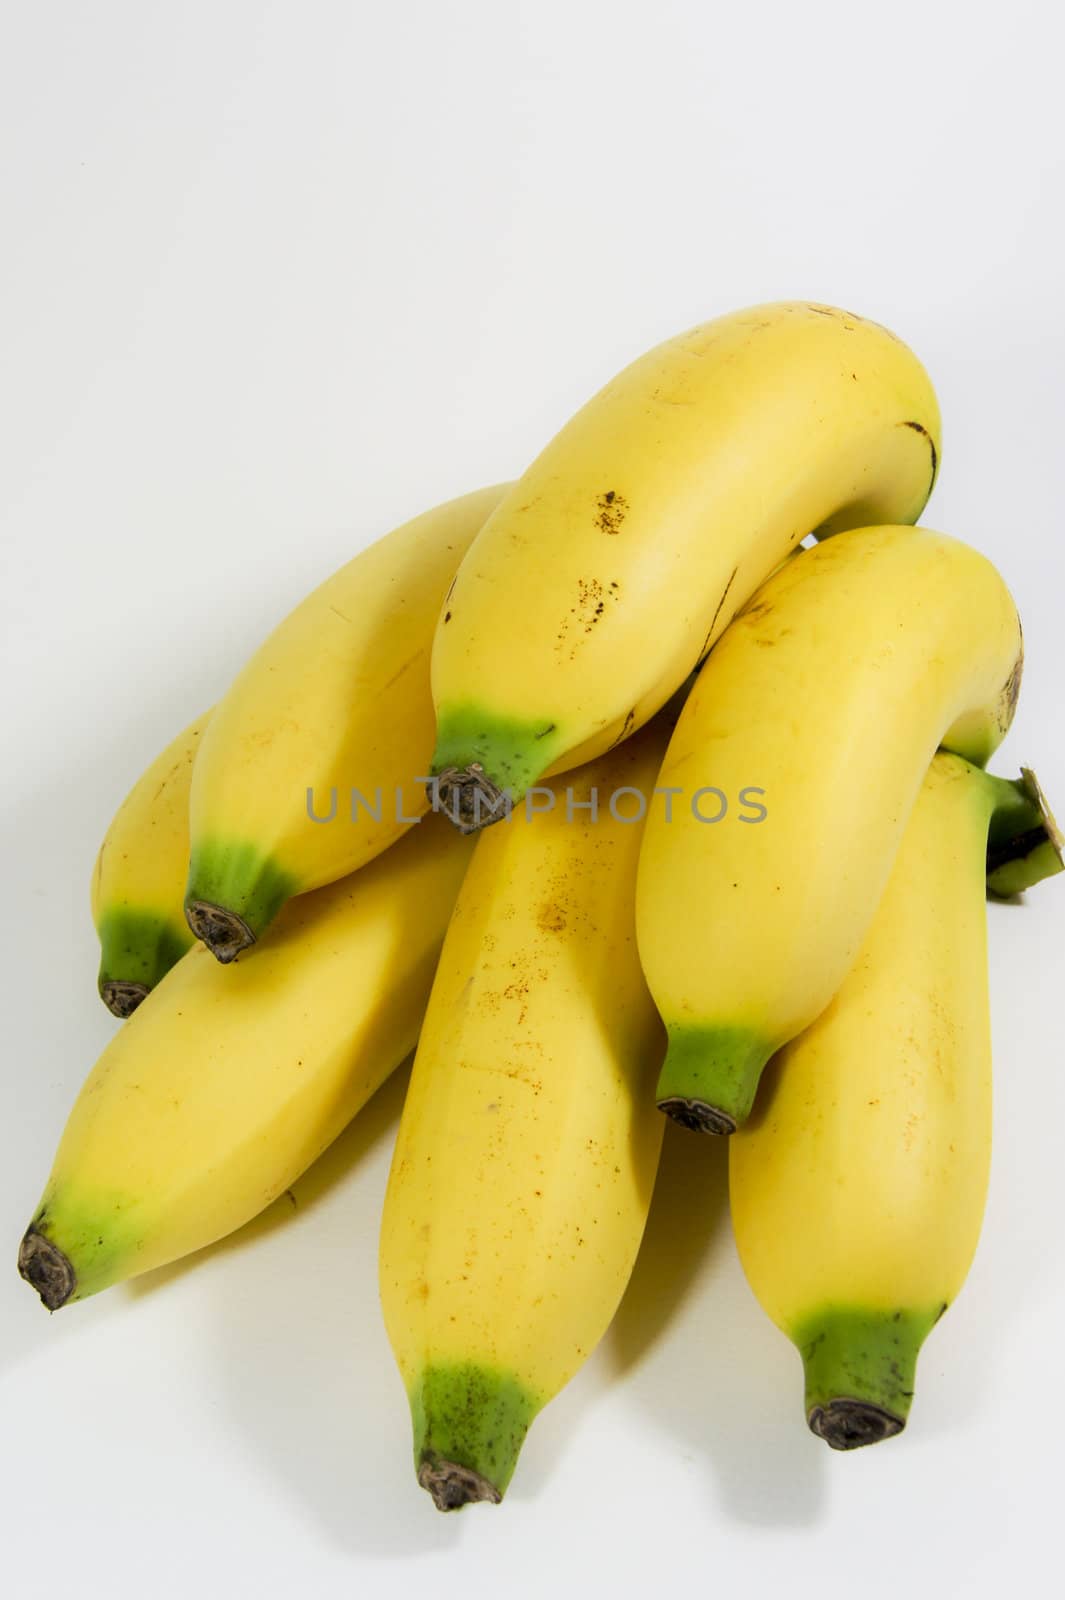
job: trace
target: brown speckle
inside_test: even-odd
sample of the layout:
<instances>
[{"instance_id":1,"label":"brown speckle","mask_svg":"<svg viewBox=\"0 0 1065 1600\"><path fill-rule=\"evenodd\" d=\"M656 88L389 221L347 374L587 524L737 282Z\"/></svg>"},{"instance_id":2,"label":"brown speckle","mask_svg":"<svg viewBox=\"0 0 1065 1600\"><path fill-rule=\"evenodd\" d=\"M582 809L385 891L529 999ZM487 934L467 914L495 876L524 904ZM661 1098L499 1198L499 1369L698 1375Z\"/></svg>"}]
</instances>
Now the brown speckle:
<instances>
[{"instance_id":1,"label":"brown speckle","mask_svg":"<svg viewBox=\"0 0 1065 1600\"><path fill-rule=\"evenodd\" d=\"M613 536L618 534L628 512L628 503L624 496L611 489L601 495L597 503L596 525L603 533Z\"/></svg>"},{"instance_id":2,"label":"brown speckle","mask_svg":"<svg viewBox=\"0 0 1065 1600\"><path fill-rule=\"evenodd\" d=\"M538 914L537 923L538 927L544 931L561 932L566 928L568 919L565 910L555 902L548 901L541 906Z\"/></svg>"}]
</instances>

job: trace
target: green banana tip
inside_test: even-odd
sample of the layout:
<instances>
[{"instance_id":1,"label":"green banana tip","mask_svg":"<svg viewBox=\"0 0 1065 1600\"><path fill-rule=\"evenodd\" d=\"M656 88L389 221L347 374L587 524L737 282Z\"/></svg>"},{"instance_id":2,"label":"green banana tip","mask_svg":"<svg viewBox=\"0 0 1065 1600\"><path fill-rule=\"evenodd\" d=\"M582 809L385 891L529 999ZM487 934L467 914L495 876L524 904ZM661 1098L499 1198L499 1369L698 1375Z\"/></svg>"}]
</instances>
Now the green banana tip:
<instances>
[{"instance_id":1,"label":"green banana tip","mask_svg":"<svg viewBox=\"0 0 1065 1600\"><path fill-rule=\"evenodd\" d=\"M803 1358L806 1418L811 1431L834 1450L852 1450L896 1436L905 1427L914 1391L918 1353L927 1335L947 1306L942 1302L919 1309L862 1305L824 1306L789 1331Z\"/></svg>"},{"instance_id":2,"label":"green banana tip","mask_svg":"<svg viewBox=\"0 0 1065 1600\"><path fill-rule=\"evenodd\" d=\"M659 1109L686 1128L701 1134L728 1136L745 1122L751 1111L762 1071L774 1050L760 1034L748 1028L667 1023L668 1045L657 1084L656 1099Z\"/></svg>"},{"instance_id":3,"label":"green banana tip","mask_svg":"<svg viewBox=\"0 0 1065 1600\"><path fill-rule=\"evenodd\" d=\"M499 1503L511 1478L529 1425L544 1402L519 1379L489 1363L463 1361L429 1363L409 1388L414 1438L414 1459L418 1483L427 1490L439 1511L450 1511L472 1502Z\"/></svg>"},{"instance_id":4,"label":"green banana tip","mask_svg":"<svg viewBox=\"0 0 1065 1600\"><path fill-rule=\"evenodd\" d=\"M56 1311L70 1300L76 1286L76 1275L68 1258L55 1244L31 1225L21 1241L18 1254L18 1269L21 1277L37 1291L44 1306L50 1311Z\"/></svg>"}]
</instances>

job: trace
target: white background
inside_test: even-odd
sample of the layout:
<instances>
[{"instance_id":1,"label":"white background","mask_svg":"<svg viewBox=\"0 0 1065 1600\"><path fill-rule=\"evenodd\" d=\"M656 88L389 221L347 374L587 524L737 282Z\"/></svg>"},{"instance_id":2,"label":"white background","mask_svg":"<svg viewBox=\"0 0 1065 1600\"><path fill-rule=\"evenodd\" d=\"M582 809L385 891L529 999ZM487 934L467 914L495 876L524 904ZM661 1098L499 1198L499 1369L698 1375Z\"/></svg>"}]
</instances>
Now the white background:
<instances>
[{"instance_id":1,"label":"white background","mask_svg":"<svg viewBox=\"0 0 1065 1600\"><path fill-rule=\"evenodd\" d=\"M76 1087L115 1026L98 1002L86 887L99 836L130 781L177 729L211 702L275 619L365 541L446 496L518 473L569 413L618 367L657 340L730 308L774 297L816 296L883 320L915 346L937 382L947 427L943 472L926 522L968 538L1002 565L1027 626L1027 681L1000 771L1033 762L1065 811L1063 556L1062 138L1058 9L1047 4L752 4L318 0L60 4L5 6L0 63L0 516L3 532L5 925L0 1230L10 1262L0 1289L0 1586L21 1600L69 1589L87 1597L433 1595L786 1588L791 1595L997 1594L1058 1554L1064 1293L1061 1008L1063 882L991 912L997 1100L994 1176L985 1237L965 1294L927 1344L909 1430L883 1447L837 1457L804 1430L798 1357L758 1310L735 1263L724 1205L723 1148L671 1130L647 1246L616 1326L581 1375L535 1424L505 1505L441 1518L412 1480L406 1402L379 1322L374 1265L378 1214L403 1084L394 1082L280 1211L194 1262L48 1318L14 1273L15 1250Z\"/></svg>"}]
</instances>

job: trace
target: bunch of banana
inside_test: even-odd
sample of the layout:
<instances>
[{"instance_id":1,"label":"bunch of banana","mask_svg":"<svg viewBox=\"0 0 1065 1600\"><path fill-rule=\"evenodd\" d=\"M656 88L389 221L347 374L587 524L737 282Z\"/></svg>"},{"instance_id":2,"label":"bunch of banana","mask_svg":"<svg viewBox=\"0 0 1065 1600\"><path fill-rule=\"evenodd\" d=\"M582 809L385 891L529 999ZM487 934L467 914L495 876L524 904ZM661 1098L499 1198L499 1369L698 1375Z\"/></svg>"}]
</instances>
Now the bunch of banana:
<instances>
[{"instance_id":1,"label":"bunch of banana","mask_svg":"<svg viewBox=\"0 0 1065 1600\"><path fill-rule=\"evenodd\" d=\"M107 831L92 884L103 1000L126 1021L82 1086L19 1253L19 1269L51 1310L200 1249L252 1219L304 1171L417 1043L381 1221L380 1290L386 1326L410 1403L417 1478L442 1510L504 1496L530 1422L590 1356L625 1292L652 1198L665 1112L691 1128L732 1137L732 1207L743 1265L764 1308L803 1352L808 1424L837 1449L885 1438L905 1425L920 1342L960 1287L979 1234L991 1127L984 894L1013 895L1062 870L1063 841L1032 772L1011 783L982 770L1010 727L1022 673L1021 627L1008 589L990 562L955 539L915 526L939 470L940 415L917 358L886 329L836 308L796 301L741 312L680 335L634 362L586 404L515 484L482 490L417 517L347 563L280 623L213 710L178 737L138 781Z\"/></svg>"}]
</instances>

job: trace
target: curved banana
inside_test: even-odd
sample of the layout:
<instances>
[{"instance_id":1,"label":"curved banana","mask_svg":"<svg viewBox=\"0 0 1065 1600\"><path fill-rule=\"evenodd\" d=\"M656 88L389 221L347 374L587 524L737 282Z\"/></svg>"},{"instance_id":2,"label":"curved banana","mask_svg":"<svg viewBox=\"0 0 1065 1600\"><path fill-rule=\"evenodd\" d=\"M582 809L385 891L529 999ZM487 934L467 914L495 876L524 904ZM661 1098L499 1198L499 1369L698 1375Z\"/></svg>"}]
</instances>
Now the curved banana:
<instances>
[{"instance_id":1,"label":"curved banana","mask_svg":"<svg viewBox=\"0 0 1065 1600\"><path fill-rule=\"evenodd\" d=\"M196 762L191 795L191 856L185 904L190 927L224 963L258 939L288 898L344 877L386 848L427 809L423 786L433 739L433 710L429 684L429 651L439 605L463 553L503 492L501 486L475 492L415 518L355 557L292 611L251 658L216 709Z\"/></svg>"},{"instance_id":2,"label":"curved banana","mask_svg":"<svg viewBox=\"0 0 1065 1600\"><path fill-rule=\"evenodd\" d=\"M102 949L97 988L106 1006L116 1016L126 1019L194 942L183 913L183 896L189 857L189 798L193 764L210 712L190 724L141 775L115 814L99 850L91 882L91 911Z\"/></svg>"},{"instance_id":3,"label":"curved banana","mask_svg":"<svg viewBox=\"0 0 1065 1600\"><path fill-rule=\"evenodd\" d=\"M439 730L432 766L444 802L474 824L496 817L502 792L518 798L544 771L562 772L601 753L647 720L685 680L751 593L806 535L877 522L916 522L935 479L940 445L939 413L928 377L910 350L884 328L834 307L787 301L742 311L695 328L653 349L619 374L568 423L504 498L466 554L442 610L433 647L431 676Z\"/></svg>"},{"instance_id":4,"label":"curved banana","mask_svg":"<svg viewBox=\"0 0 1065 1600\"><path fill-rule=\"evenodd\" d=\"M225 973L201 946L189 951L107 1047L81 1090L65 1129L43 1197L20 1247L19 1268L50 1310L197 1250L236 1229L266 1207L319 1155L414 1046L449 914L468 859L469 847L445 822L431 819L355 878L340 882L287 906L271 940Z\"/></svg>"},{"instance_id":5,"label":"curved banana","mask_svg":"<svg viewBox=\"0 0 1065 1600\"><path fill-rule=\"evenodd\" d=\"M991 1061L984 877L989 818L1011 788L950 754L935 757L912 812L889 882L857 963L825 1013L778 1056L753 1119L730 1142L730 1190L736 1239L744 1270L760 1304L803 1353L808 1425L834 1448L849 1449L888 1437L903 1428L910 1407L917 1354L925 1336L962 1287L978 1238L987 1187L991 1131Z\"/></svg>"},{"instance_id":6,"label":"curved banana","mask_svg":"<svg viewBox=\"0 0 1065 1600\"><path fill-rule=\"evenodd\" d=\"M638 965L633 924L633 895L642 808L663 752L665 733L661 721L554 790L554 810L527 818L521 810L480 838L449 929L411 1079L386 1194L380 1245L380 1285L387 1331L410 1398L418 1479L443 1511L474 1500L502 1498L530 1421L573 1375L604 1333L625 1288L641 1238L656 1171L662 1127L650 1093L665 1042ZM598 795L598 822L585 808Z\"/></svg>"},{"instance_id":7,"label":"curved banana","mask_svg":"<svg viewBox=\"0 0 1065 1600\"><path fill-rule=\"evenodd\" d=\"M658 780L675 791L671 824L656 807L645 831L637 890L637 924L642 963L670 1039L657 1094L662 1110L700 1131L728 1133L748 1115L762 1068L772 1053L813 1021L835 995L857 954L881 895L922 778L939 743L983 765L1012 719L1023 659L1020 626L1010 594L992 564L961 542L922 529L887 527L848 532L805 551L773 576L713 651L683 710ZM737 796L761 807L762 819L731 810L719 820L721 801L704 798L710 785L728 802Z\"/></svg>"}]
</instances>

